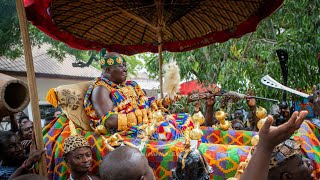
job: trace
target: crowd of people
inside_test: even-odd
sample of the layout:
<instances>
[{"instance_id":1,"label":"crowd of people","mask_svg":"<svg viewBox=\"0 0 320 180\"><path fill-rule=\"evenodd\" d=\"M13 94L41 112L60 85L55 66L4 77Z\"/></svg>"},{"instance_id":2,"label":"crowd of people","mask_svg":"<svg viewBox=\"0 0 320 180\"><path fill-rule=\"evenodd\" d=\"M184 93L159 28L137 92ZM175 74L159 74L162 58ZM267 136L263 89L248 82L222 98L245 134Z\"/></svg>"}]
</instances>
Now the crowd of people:
<instances>
[{"instance_id":1,"label":"crowd of people","mask_svg":"<svg viewBox=\"0 0 320 180\"><path fill-rule=\"evenodd\" d=\"M22 112L14 114L11 119L11 117L4 117L3 120L10 119L10 124L11 128L7 131L0 131L0 147L1 151L0 156L0 179L16 179L21 175L35 172L34 171L34 164L38 162L45 150L36 150L35 147L33 127L33 121L26 115ZM55 109L55 111L52 111L50 117L58 117L61 113L61 109ZM50 122L48 120L47 124L49 123L55 118L51 118ZM27 175L24 179L33 176Z\"/></svg>"},{"instance_id":2,"label":"crowd of people","mask_svg":"<svg viewBox=\"0 0 320 180\"><path fill-rule=\"evenodd\" d=\"M102 70L102 76L94 81L85 100L85 108L91 120L92 127L101 134L104 129L112 132L124 130L128 127L137 125L139 121L147 121L144 111L148 111L150 107L162 109L170 104L169 100L165 99L148 104L140 87L132 82L125 84L127 72L127 68L124 58L116 53L104 54L101 64ZM58 138L63 139L61 143L63 147L62 157L70 172L68 179L87 180L103 179L108 180L118 180L137 179L152 180L156 178L144 154L137 148L129 146L120 146L105 155L99 165L99 173L91 174L91 168L93 164L93 158L97 153L92 150L90 142L84 136L87 132L83 131L75 134L70 133L71 125L60 111L46 119L46 125L52 129L56 130L58 126L53 124L61 123L61 133L53 134ZM312 164L302 156L299 142L289 138L295 132L306 119L306 111L292 113L286 122L273 127L274 117L270 115L259 132L259 142L252 150L250 161L239 178L243 180L260 179L270 180L279 179L283 180L294 179L312 179ZM31 174L37 171L35 165L40 159L43 153L54 158L58 152L51 149L35 150L33 127L33 122L26 116L21 116L16 123L18 128L14 128L9 131L0 131L0 158L1 162L0 171L0 179L46 179L43 177ZM251 118L245 121L243 109L237 109L234 113L234 119L231 127L236 130L246 130L255 131L257 127L255 114L256 104L254 99L248 99L247 103L251 111ZM207 102L205 126L211 126L216 123L213 110L214 98ZM320 91L315 90L313 96L312 103L315 114L319 117L320 111ZM47 147L58 147L57 140L45 142ZM176 179L191 179L189 175L183 174ZM124 104L118 98L131 99ZM52 131L44 131L45 138ZM53 163L47 167L55 168ZM68 128L68 135L64 136L65 132ZM125 92L127 96L120 96ZM133 115L136 122L132 122ZM130 109L130 104L135 111ZM48 157L47 161L53 160ZM123 87L128 88L123 91Z\"/></svg>"}]
</instances>

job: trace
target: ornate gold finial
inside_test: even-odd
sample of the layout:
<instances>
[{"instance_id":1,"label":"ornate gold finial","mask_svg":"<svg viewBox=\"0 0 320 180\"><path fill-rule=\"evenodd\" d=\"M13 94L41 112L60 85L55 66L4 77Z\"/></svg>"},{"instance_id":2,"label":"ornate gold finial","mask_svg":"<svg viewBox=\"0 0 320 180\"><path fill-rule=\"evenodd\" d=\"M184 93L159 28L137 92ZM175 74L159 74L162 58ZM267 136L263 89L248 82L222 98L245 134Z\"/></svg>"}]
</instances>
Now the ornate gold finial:
<instances>
[{"instance_id":1,"label":"ornate gold finial","mask_svg":"<svg viewBox=\"0 0 320 180\"><path fill-rule=\"evenodd\" d=\"M258 107L256 111L256 116L260 119L257 124L258 129L260 130L263 126L267 119L267 113L266 109L262 107Z\"/></svg>"},{"instance_id":2,"label":"ornate gold finial","mask_svg":"<svg viewBox=\"0 0 320 180\"><path fill-rule=\"evenodd\" d=\"M109 151L113 151L114 149L114 147L118 147L119 146L123 143L124 139L117 133L116 133L112 135L108 138L106 139L103 135L102 137L106 146L106 147Z\"/></svg>"},{"instance_id":3,"label":"ornate gold finial","mask_svg":"<svg viewBox=\"0 0 320 180\"><path fill-rule=\"evenodd\" d=\"M256 111L256 115L259 119L263 119L263 118L267 117L267 113L266 109L260 106L259 106Z\"/></svg>"},{"instance_id":4,"label":"ornate gold finial","mask_svg":"<svg viewBox=\"0 0 320 180\"><path fill-rule=\"evenodd\" d=\"M192 117L194 122L199 122L199 125L202 125L205 121L205 119L202 113L201 112L200 110L199 112L195 113Z\"/></svg>"},{"instance_id":5,"label":"ornate gold finial","mask_svg":"<svg viewBox=\"0 0 320 180\"><path fill-rule=\"evenodd\" d=\"M251 142L252 146L256 146L258 144L259 140L259 135L256 135L252 137Z\"/></svg>"},{"instance_id":6,"label":"ornate gold finial","mask_svg":"<svg viewBox=\"0 0 320 180\"><path fill-rule=\"evenodd\" d=\"M192 117L194 124L194 128L190 133L190 138L193 140L200 140L203 134L203 133L200 129L200 125L204 123L204 118L203 114L199 111L198 113L195 113Z\"/></svg>"},{"instance_id":7,"label":"ornate gold finial","mask_svg":"<svg viewBox=\"0 0 320 180\"><path fill-rule=\"evenodd\" d=\"M218 128L220 128L222 130L227 130L231 128L231 124L230 122L225 120L225 119L227 116L227 115L224 111L220 110L221 111L217 111L215 114L216 119L219 121Z\"/></svg>"}]
</instances>

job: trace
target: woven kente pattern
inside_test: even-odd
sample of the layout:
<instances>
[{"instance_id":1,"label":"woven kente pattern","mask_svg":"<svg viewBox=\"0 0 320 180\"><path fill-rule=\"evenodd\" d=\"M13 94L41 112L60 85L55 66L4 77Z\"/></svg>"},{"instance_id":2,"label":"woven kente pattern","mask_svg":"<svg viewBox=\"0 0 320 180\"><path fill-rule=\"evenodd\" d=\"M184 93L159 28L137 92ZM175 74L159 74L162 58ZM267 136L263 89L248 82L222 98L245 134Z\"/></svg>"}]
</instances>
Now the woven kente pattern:
<instances>
[{"instance_id":1,"label":"woven kente pattern","mask_svg":"<svg viewBox=\"0 0 320 180\"><path fill-rule=\"evenodd\" d=\"M245 160L251 145L250 141L252 136L256 134L255 132L241 131L222 131L215 129L202 127L204 134L203 140L209 141L211 143L200 143L199 149L204 155L207 161L212 167L214 171L210 178L220 180L235 176L234 175L239 163ZM47 150L47 163L49 179L67 179L69 173L62 156L63 150L63 141L69 136L70 132L68 125L68 119L63 116L62 116L48 125L43 131L44 139ZM178 155L183 149L182 139L178 139L174 141L149 141L143 151L147 158L151 167L153 168L155 175L158 179L171 179L171 171L176 165ZM294 138L303 140L302 149L303 154L310 159L311 159L315 170L314 174L316 178L320 178L320 144L312 129L315 127L308 123L303 123L301 127L294 136ZM108 153L101 138L91 132L87 132L77 128L78 133L84 136L91 145L94 159L93 165L91 173L95 175L98 171L98 167L101 162L103 157ZM131 142L136 145L140 145L140 140L130 136L126 136L124 139Z\"/></svg>"},{"instance_id":2,"label":"woven kente pattern","mask_svg":"<svg viewBox=\"0 0 320 180\"><path fill-rule=\"evenodd\" d=\"M235 145L247 146L251 146L251 141L252 137L258 134L257 132L249 131L236 131L234 130L222 131L216 128L216 129L209 127L201 127L203 131L204 135L202 142L208 142L216 144Z\"/></svg>"},{"instance_id":3,"label":"woven kente pattern","mask_svg":"<svg viewBox=\"0 0 320 180\"><path fill-rule=\"evenodd\" d=\"M315 133L316 126L308 121L305 121L301 126L297 133L293 135L294 139L297 140L301 140L302 142L302 151L305 156L311 160L312 160L312 164L314 169L313 173L317 180L318 179L320 178L320 146L319 135L317 138ZM319 129L317 129L318 134L319 133Z\"/></svg>"},{"instance_id":4,"label":"woven kente pattern","mask_svg":"<svg viewBox=\"0 0 320 180\"><path fill-rule=\"evenodd\" d=\"M320 142L320 130L319 126L317 126L309 121L306 121L310 127L314 134L317 138Z\"/></svg>"}]
</instances>

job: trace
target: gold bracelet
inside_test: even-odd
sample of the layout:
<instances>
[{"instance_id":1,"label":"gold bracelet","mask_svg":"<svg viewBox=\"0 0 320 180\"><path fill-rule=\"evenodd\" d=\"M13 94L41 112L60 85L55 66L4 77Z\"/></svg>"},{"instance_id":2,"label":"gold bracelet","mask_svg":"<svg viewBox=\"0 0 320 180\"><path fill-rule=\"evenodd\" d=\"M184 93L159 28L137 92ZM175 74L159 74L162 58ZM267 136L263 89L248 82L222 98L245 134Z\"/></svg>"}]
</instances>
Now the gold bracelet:
<instances>
[{"instance_id":1,"label":"gold bracelet","mask_svg":"<svg viewBox=\"0 0 320 180\"><path fill-rule=\"evenodd\" d=\"M168 106L171 102L171 98L170 100L169 96L166 96L164 100L166 104L167 102Z\"/></svg>"},{"instance_id":2,"label":"gold bracelet","mask_svg":"<svg viewBox=\"0 0 320 180\"><path fill-rule=\"evenodd\" d=\"M157 104L159 109L164 112L165 112L168 110L163 106L162 102L164 101L162 99L158 99L160 100L157 100Z\"/></svg>"},{"instance_id":3,"label":"gold bracelet","mask_svg":"<svg viewBox=\"0 0 320 180\"><path fill-rule=\"evenodd\" d=\"M128 127L134 126L137 125L137 120L136 115L132 112L131 112L127 114Z\"/></svg>"},{"instance_id":4,"label":"gold bracelet","mask_svg":"<svg viewBox=\"0 0 320 180\"><path fill-rule=\"evenodd\" d=\"M147 110L145 109L141 109L142 113L143 121L144 124L147 124L149 122L148 117Z\"/></svg>"},{"instance_id":5,"label":"gold bracelet","mask_svg":"<svg viewBox=\"0 0 320 180\"><path fill-rule=\"evenodd\" d=\"M158 108L163 109L164 108L162 103L163 101L163 99L159 99L158 101L157 99L157 104Z\"/></svg>"},{"instance_id":6,"label":"gold bracelet","mask_svg":"<svg viewBox=\"0 0 320 180\"><path fill-rule=\"evenodd\" d=\"M155 111L158 110L158 107L156 102L154 100L151 104L151 109Z\"/></svg>"},{"instance_id":7,"label":"gold bracelet","mask_svg":"<svg viewBox=\"0 0 320 180\"><path fill-rule=\"evenodd\" d=\"M162 104L163 99L162 101L162 99L158 99L157 101L156 99L156 103L158 107L164 106Z\"/></svg>"},{"instance_id":8,"label":"gold bracelet","mask_svg":"<svg viewBox=\"0 0 320 180\"><path fill-rule=\"evenodd\" d=\"M142 112L138 107L135 111L135 114L137 118L137 122L138 124L142 124L142 116L143 116Z\"/></svg>"},{"instance_id":9,"label":"gold bracelet","mask_svg":"<svg viewBox=\"0 0 320 180\"><path fill-rule=\"evenodd\" d=\"M128 124L127 120L128 122L126 114L118 114L118 129L119 131L123 131L127 129L127 124Z\"/></svg>"},{"instance_id":10,"label":"gold bracelet","mask_svg":"<svg viewBox=\"0 0 320 180\"><path fill-rule=\"evenodd\" d=\"M148 122L152 122L152 110L150 109L149 108L147 112L148 118Z\"/></svg>"}]
</instances>

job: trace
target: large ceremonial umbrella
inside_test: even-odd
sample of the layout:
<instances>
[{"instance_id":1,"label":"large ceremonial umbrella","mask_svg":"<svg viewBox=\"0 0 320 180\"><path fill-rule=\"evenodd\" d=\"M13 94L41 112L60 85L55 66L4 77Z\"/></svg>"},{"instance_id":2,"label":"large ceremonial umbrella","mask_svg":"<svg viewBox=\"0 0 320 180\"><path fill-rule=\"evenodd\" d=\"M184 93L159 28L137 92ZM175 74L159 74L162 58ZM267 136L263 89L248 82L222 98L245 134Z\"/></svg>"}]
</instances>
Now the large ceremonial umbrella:
<instances>
[{"instance_id":1,"label":"large ceremonial umbrella","mask_svg":"<svg viewBox=\"0 0 320 180\"><path fill-rule=\"evenodd\" d=\"M160 80L160 88L162 96L162 58L161 53L163 50L175 52L187 51L214 43L226 41L231 38L237 38L249 32L253 32L260 21L269 15L281 5L284 0L174 0L80 0L76 1L72 0L24 0L28 19L41 30L53 38L63 42L74 48L85 50L98 50L105 48L109 51L113 51L128 55L144 52L159 52Z\"/></svg>"}]
</instances>

